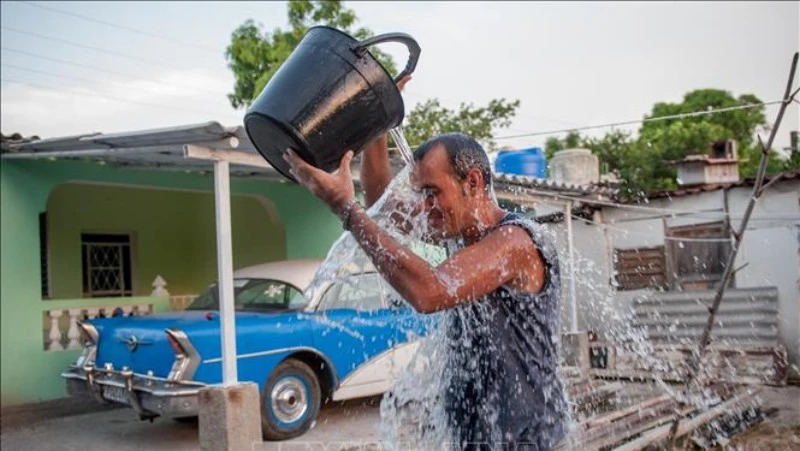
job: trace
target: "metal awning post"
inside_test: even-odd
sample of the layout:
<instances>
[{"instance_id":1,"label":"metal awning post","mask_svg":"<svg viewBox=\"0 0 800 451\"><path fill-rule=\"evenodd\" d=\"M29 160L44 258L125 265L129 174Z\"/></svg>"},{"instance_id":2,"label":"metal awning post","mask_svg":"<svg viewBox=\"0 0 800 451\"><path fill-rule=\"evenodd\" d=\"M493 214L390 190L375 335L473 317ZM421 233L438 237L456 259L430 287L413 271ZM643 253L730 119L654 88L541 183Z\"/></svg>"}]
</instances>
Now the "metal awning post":
<instances>
[{"instance_id":1,"label":"metal awning post","mask_svg":"<svg viewBox=\"0 0 800 451\"><path fill-rule=\"evenodd\" d=\"M234 291L233 286L232 237L230 199L230 163L249 166L262 167L269 167L268 163L260 156L233 150L222 150L193 145L185 145L184 150L184 158L212 161L214 165L214 184L217 242L218 278L219 301L220 306L221 342L223 385L227 386L238 382L237 370Z\"/></svg>"},{"instance_id":2,"label":"metal awning post","mask_svg":"<svg viewBox=\"0 0 800 451\"><path fill-rule=\"evenodd\" d=\"M235 313L233 285L232 240L231 225L230 192L229 162L224 160L215 160L214 165L214 180L217 244L218 276L219 303L220 307L221 341L223 385L231 385L237 383L237 369L235 323Z\"/></svg>"},{"instance_id":3,"label":"metal awning post","mask_svg":"<svg viewBox=\"0 0 800 451\"><path fill-rule=\"evenodd\" d=\"M222 363L222 385L212 385L201 389L199 396L199 443L201 449L227 450L252 449L262 441L258 385L252 382L238 382L233 279L230 174L230 164L258 165L267 164L253 155L233 150L216 150L187 144L184 148L184 157L212 161L214 165L214 185L217 243L218 280Z\"/></svg>"},{"instance_id":4,"label":"metal awning post","mask_svg":"<svg viewBox=\"0 0 800 451\"><path fill-rule=\"evenodd\" d=\"M569 288L569 297L568 301L569 307L569 328L570 332L578 332L577 300L576 297L575 280L574 249L573 238L572 217L571 213L573 204L572 200L565 203L565 217L567 230L568 252Z\"/></svg>"}]
</instances>

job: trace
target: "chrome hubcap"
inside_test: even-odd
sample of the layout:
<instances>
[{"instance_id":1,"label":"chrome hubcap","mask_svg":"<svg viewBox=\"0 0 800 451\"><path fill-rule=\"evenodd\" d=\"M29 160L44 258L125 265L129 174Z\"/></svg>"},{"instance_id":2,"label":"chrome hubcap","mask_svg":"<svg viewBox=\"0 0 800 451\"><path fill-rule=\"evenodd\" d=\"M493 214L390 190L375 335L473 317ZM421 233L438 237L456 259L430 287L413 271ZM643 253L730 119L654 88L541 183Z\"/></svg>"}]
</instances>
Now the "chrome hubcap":
<instances>
[{"instance_id":1,"label":"chrome hubcap","mask_svg":"<svg viewBox=\"0 0 800 451\"><path fill-rule=\"evenodd\" d=\"M272 410L276 417L282 422L287 423L291 423L296 421L304 415L308 408L308 402L304 385L299 379L292 377L282 379L276 383L271 392L271 404Z\"/></svg>"}]
</instances>

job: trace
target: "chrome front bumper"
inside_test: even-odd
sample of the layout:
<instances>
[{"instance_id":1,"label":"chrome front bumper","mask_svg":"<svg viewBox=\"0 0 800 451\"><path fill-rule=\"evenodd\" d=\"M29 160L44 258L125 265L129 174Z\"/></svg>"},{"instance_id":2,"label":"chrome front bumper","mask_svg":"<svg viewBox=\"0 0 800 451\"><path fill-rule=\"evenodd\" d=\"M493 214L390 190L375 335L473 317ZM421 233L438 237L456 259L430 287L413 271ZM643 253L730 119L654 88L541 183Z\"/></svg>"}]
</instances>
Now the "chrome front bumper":
<instances>
[{"instance_id":1,"label":"chrome front bumper","mask_svg":"<svg viewBox=\"0 0 800 451\"><path fill-rule=\"evenodd\" d=\"M103 403L113 402L127 405L133 408L142 419L151 419L158 416L175 417L188 417L198 415L198 392L205 384L197 382L181 381L173 381L153 376L134 373L128 370L119 371L111 369L102 369L90 366L82 367L74 366L60 375L66 380L68 394L75 396L90 396Z\"/></svg>"}]
</instances>

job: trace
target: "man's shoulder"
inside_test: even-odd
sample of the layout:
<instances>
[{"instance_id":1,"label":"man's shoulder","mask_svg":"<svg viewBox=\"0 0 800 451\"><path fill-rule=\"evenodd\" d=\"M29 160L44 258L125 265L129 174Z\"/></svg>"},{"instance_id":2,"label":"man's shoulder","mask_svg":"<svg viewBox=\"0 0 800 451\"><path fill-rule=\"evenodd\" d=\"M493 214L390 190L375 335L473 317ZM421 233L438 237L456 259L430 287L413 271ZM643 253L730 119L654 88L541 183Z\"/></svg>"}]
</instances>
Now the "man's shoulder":
<instances>
[{"instance_id":1,"label":"man's shoulder","mask_svg":"<svg viewBox=\"0 0 800 451\"><path fill-rule=\"evenodd\" d=\"M535 224L523 216L510 213L503 218L483 239L491 237L491 241L495 243L499 242L503 244L503 248L509 249L518 248L525 250L532 250L539 246L540 236Z\"/></svg>"},{"instance_id":2,"label":"man's shoulder","mask_svg":"<svg viewBox=\"0 0 800 451\"><path fill-rule=\"evenodd\" d=\"M540 223L522 214L513 212L506 215L498 225L498 230L503 229L507 230L514 229L521 230L525 232L524 234L520 233L514 234L522 239L527 238L532 241L536 249L540 251L546 260L552 260L557 258L552 231L548 229Z\"/></svg>"}]
</instances>

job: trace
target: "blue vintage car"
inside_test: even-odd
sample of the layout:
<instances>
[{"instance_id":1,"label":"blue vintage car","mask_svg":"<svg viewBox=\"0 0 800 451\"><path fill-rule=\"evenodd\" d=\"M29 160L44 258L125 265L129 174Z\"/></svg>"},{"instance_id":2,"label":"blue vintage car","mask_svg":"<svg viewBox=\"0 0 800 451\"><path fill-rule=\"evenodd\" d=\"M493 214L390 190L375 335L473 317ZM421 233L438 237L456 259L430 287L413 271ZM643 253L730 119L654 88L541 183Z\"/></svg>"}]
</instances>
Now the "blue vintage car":
<instances>
[{"instance_id":1,"label":"blue vintage car","mask_svg":"<svg viewBox=\"0 0 800 451\"><path fill-rule=\"evenodd\" d=\"M391 387L396 376L411 359L422 336L430 329L430 319L416 313L375 272L359 273L342 268L335 280L306 291L320 261L298 260L261 264L234 272L236 315L237 360L239 380L258 383L261 394L262 429L265 440L282 440L300 435L312 425L324 400L342 400L379 394ZM72 395L91 396L102 402L114 402L129 405L145 420L160 416L184 418L198 415L198 392L204 385L221 383L220 323L216 284L211 284L185 311L148 316L100 318L80 323L84 338L84 351L75 364L62 374Z\"/></svg>"}]
</instances>

